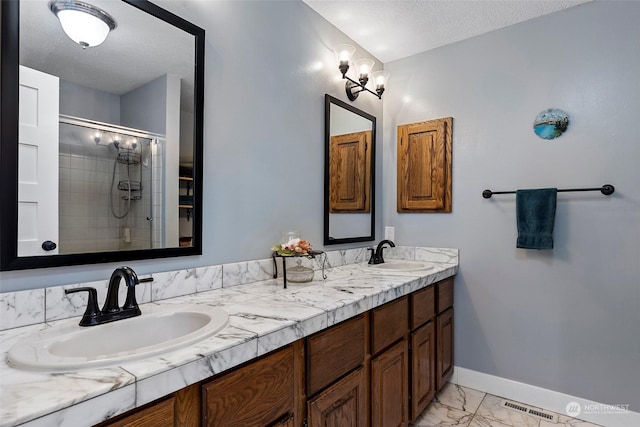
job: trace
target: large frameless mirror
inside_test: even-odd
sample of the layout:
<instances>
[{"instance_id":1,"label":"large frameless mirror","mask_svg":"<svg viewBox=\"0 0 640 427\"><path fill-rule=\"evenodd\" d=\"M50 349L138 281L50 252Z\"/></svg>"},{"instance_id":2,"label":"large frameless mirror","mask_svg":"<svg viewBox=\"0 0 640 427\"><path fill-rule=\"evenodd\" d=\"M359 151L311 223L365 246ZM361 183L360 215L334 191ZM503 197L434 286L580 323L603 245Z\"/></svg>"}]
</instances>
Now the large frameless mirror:
<instances>
[{"instance_id":1,"label":"large frameless mirror","mask_svg":"<svg viewBox=\"0 0 640 427\"><path fill-rule=\"evenodd\" d=\"M327 94L325 98L325 188L324 245L375 240L375 152L376 118L369 114Z\"/></svg>"},{"instance_id":2,"label":"large frameless mirror","mask_svg":"<svg viewBox=\"0 0 640 427\"><path fill-rule=\"evenodd\" d=\"M88 2L29 0L2 2L2 135L1 168L3 205L0 217L2 236L0 268L8 270L202 254L202 133L204 62L204 30L147 1L92 0ZM108 15L111 30L98 46L72 40L73 34L61 25L60 8L90 7Z\"/></svg>"}]
</instances>

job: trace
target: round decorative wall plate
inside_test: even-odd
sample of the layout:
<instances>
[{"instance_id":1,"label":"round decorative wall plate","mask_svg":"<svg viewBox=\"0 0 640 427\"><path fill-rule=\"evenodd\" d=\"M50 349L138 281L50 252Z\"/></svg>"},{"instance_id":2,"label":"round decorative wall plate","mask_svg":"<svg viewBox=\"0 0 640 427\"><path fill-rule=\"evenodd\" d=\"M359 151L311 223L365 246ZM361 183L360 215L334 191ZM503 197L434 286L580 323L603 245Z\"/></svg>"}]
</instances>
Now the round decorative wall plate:
<instances>
[{"instance_id":1,"label":"round decorative wall plate","mask_svg":"<svg viewBox=\"0 0 640 427\"><path fill-rule=\"evenodd\" d=\"M551 108L540 112L536 118L535 118L533 126L534 131L540 138L547 139L553 139L562 135L567 129L569 122L569 117L567 113L559 109Z\"/></svg>"}]
</instances>

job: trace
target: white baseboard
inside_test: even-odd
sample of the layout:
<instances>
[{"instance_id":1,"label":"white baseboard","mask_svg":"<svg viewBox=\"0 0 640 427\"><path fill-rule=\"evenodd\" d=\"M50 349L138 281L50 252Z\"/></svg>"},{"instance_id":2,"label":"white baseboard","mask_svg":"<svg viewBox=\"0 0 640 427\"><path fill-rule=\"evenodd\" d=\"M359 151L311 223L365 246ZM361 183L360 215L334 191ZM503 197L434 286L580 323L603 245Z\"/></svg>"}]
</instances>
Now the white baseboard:
<instances>
[{"instance_id":1,"label":"white baseboard","mask_svg":"<svg viewBox=\"0 0 640 427\"><path fill-rule=\"evenodd\" d=\"M567 415L567 407L569 403L576 403L580 405L580 413L573 417L606 427L640 427L640 413L612 408L607 405L574 396L491 375L456 366L452 377L450 381L455 384L524 403L561 414ZM624 405L628 402L616 402L616 404Z\"/></svg>"}]
</instances>

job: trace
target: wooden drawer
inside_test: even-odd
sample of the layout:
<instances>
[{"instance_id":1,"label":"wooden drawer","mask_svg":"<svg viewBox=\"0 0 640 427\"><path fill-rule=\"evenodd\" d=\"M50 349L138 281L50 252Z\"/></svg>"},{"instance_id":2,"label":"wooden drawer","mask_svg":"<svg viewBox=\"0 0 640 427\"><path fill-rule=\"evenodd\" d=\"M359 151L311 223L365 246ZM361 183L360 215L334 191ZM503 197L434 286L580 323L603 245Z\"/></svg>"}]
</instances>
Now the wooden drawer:
<instances>
[{"instance_id":1,"label":"wooden drawer","mask_svg":"<svg viewBox=\"0 0 640 427\"><path fill-rule=\"evenodd\" d=\"M366 318L363 314L353 319L346 321L326 330L307 338L307 396L313 395L363 363L365 354L365 340Z\"/></svg>"},{"instance_id":2,"label":"wooden drawer","mask_svg":"<svg viewBox=\"0 0 640 427\"><path fill-rule=\"evenodd\" d=\"M114 421L107 421L99 425L101 427L145 427L168 426L174 426L175 397L172 397L163 401L150 405L143 409L139 410L134 410L132 414L127 416L121 417Z\"/></svg>"},{"instance_id":3,"label":"wooden drawer","mask_svg":"<svg viewBox=\"0 0 640 427\"><path fill-rule=\"evenodd\" d=\"M294 394L294 346L288 346L247 365L202 385L202 402L203 426L247 426L251 425L260 426L268 425L288 414L293 413L295 401Z\"/></svg>"},{"instance_id":4,"label":"wooden drawer","mask_svg":"<svg viewBox=\"0 0 640 427\"><path fill-rule=\"evenodd\" d=\"M439 314L443 312L447 309L453 306L453 276L442 281L437 283L437 313Z\"/></svg>"},{"instance_id":5,"label":"wooden drawer","mask_svg":"<svg viewBox=\"0 0 640 427\"><path fill-rule=\"evenodd\" d=\"M374 355L405 336L409 328L409 318L408 314L409 302L408 296L406 296L374 309L371 312L371 325L372 329L371 354Z\"/></svg>"},{"instance_id":6,"label":"wooden drawer","mask_svg":"<svg viewBox=\"0 0 640 427\"><path fill-rule=\"evenodd\" d=\"M436 313L435 300L435 286L431 286L417 291L411 295L411 329L413 330L417 328L435 317Z\"/></svg>"}]
</instances>

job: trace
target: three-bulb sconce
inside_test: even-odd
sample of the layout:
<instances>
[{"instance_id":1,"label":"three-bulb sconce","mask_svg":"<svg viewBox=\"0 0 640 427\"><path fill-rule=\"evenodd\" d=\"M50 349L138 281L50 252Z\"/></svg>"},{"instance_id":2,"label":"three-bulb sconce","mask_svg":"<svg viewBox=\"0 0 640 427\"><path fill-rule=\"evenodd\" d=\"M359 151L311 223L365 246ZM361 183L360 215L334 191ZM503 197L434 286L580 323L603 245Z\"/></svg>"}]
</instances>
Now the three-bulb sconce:
<instances>
[{"instance_id":1,"label":"three-bulb sconce","mask_svg":"<svg viewBox=\"0 0 640 427\"><path fill-rule=\"evenodd\" d=\"M385 90L385 85L389 75L382 70L372 72L375 61L368 59L361 59L354 61L354 64L358 80L354 80L347 75L352 57L356 50L353 46L346 44L339 44L334 49L337 60L339 64L338 68L342 74L342 78L346 80L345 87L347 96L349 100L353 101L358 98L359 94L364 91L371 93L381 99L382 95ZM366 87L370 79L375 83L375 92Z\"/></svg>"}]
</instances>

